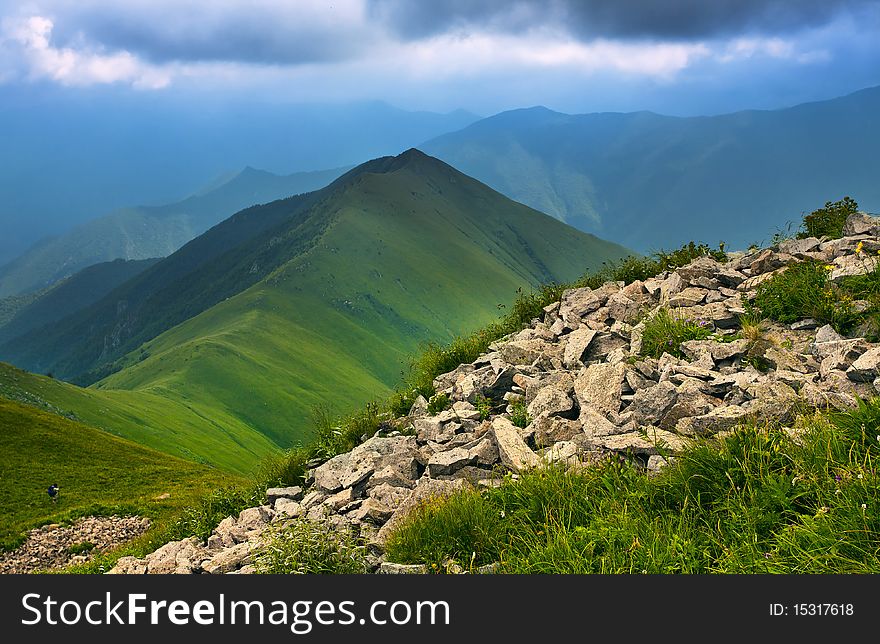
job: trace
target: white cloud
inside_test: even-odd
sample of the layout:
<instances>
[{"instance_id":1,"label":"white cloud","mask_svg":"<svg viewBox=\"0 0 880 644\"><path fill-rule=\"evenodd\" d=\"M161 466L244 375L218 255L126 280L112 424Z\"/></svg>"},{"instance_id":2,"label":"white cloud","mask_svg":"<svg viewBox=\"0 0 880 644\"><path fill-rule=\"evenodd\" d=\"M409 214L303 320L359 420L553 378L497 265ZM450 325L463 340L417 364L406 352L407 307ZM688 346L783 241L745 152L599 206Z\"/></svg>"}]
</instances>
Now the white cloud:
<instances>
[{"instance_id":1,"label":"white cloud","mask_svg":"<svg viewBox=\"0 0 880 644\"><path fill-rule=\"evenodd\" d=\"M144 63L127 51L105 52L98 48L89 48L55 47L52 42L53 20L43 16L31 16L23 18L5 18L0 25L0 42L4 49L13 49L24 67L25 74L32 79L50 79L65 86L84 86L124 82L140 89L157 89L165 87L171 82L171 76L168 71ZM11 71L7 70L6 75L10 77Z\"/></svg>"}]
</instances>

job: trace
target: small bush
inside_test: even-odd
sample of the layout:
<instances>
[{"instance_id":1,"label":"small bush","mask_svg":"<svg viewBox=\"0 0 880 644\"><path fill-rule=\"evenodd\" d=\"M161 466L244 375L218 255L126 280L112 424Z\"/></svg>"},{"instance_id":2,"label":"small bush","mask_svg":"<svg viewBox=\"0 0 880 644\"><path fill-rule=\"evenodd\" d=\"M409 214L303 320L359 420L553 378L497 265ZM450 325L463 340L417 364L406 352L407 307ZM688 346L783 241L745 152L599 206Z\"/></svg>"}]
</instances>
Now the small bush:
<instances>
[{"instance_id":1,"label":"small bush","mask_svg":"<svg viewBox=\"0 0 880 644\"><path fill-rule=\"evenodd\" d=\"M842 200L834 202L826 202L824 206L803 217L803 226L805 233L801 236L840 238L843 234L843 227L847 216L858 211L858 203L846 195Z\"/></svg>"},{"instance_id":2,"label":"small bush","mask_svg":"<svg viewBox=\"0 0 880 644\"><path fill-rule=\"evenodd\" d=\"M785 270L759 285L753 304L763 316L787 324L806 318L812 318L830 324L840 333L847 333L859 320L859 316L852 308L853 296L828 281L829 266L810 261L791 265Z\"/></svg>"},{"instance_id":3,"label":"small bush","mask_svg":"<svg viewBox=\"0 0 880 644\"><path fill-rule=\"evenodd\" d=\"M510 420L516 427L525 428L530 424L531 420L527 412L527 406L524 400L520 397L510 402L511 411L510 412Z\"/></svg>"},{"instance_id":4,"label":"small bush","mask_svg":"<svg viewBox=\"0 0 880 644\"><path fill-rule=\"evenodd\" d=\"M71 545L67 548L67 552L71 555L77 555L87 553L91 551L95 548L94 544L88 541L84 541L79 543Z\"/></svg>"},{"instance_id":5,"label":"small bush","mask_svg":"<svg viewBox=\"0 0 880 644\"><path fill-rule=\"evenodd\" d=\"M680 347L682 342L693 340L706 339L711 335L712 331L709 325L673 315L669 310L664 308L645 322L645 328L642 335L642 355L658 358L665 352L678 357L684 357Z\"/></svg>"},{"instance_id":6,"label":"small bush","mask_svg":"<svg viewBox=\"0 0 880 644\"><path fill-rule=\"evenodd\" d=\"M478 394L475 398L474 406L480 415L479 417L480 421L487 420L491 414L492 408L491 400L480 394Z\"/></svg>"},{"instance_id":7,"label":"small bush","mask_svg":"<svg viewBox=\"0 0 880 644\"><path fill-rule=\"evenodd\" d=\"M313 522L303 518L283 527L276 529L255 557L255 566L258 573L265 574L364 574L369 572L366 555L366 548L347 532L335 529L327 522Z\"/></svg>"},{"instance_id":8,"label":"small bush","mask_svg":"<svg viewBox=\"0 0 880 644\"><path fill-rule=\"evenodd\" d=\"M432 397L427 406L428 413L433 416L446 409L450 403L449 396L445 394L438 394Z\"/></svg>"}]
</instances>

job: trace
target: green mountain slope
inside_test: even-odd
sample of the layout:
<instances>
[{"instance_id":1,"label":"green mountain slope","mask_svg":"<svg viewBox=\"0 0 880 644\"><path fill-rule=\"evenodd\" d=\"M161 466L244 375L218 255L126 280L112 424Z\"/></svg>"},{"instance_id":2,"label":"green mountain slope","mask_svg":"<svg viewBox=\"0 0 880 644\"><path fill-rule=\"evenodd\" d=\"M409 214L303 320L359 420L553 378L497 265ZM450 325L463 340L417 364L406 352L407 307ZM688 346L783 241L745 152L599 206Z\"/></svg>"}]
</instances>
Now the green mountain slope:
<instances>
[{"instance_id":1,"label":"green mountain slope","mask_svg":"<svg viewBox=\"0 0 880 644\"><path fill-rule=\"evenodd\" d=\"M23 531L40 524L91 511L97 506L109 507L121 505L156 518L169 514L195 499L199 494L229 482L229 476L208 467L173 457L109 435L86 425L18 403L0 398L0 449L4 457L0 460L0 544L14 542ZM51 482L62 486L58 504L50 503L46 489Z\"/></svg>"},{"instance_id":2,"label":"green mountain slope","mask_svg":"<svg viewBox=\"0 0 880 644\"><path fill-rule=\"evenodd\" d=\"M86 391L107 396L152 396L204 410L207 418L223 426L229 417L283 447L305 439L312 405L327 403L342 412L383 394L398 380L407 358L423 341L445 340L496 318L499 305L512 300L517 288L555 280L570 280L599 263L626 255L626 250L575 230L554 219L508 199L441 162L414 150L364 164L320 192L243 211L151 268L85 312L35 336L23 336L1 350L27 368L39 359L41 369L69 376L75 369L103 371L101 360L122 358L113 366L114 373ZM242 243L226 245L234 237Z\"/></svg>"},{"instance_id":3,"label":"green mountain slope","mask_svg":"<svg viewBox=\"0 0 880 644\"><path fill-rule=\"evenodd\" d=\"M247 167L229 180L178 202L158 207L136 207L120 209L110 214L84 223L65 234L42 241L21 256L0 269L0 296L23 293L44 288L91 265L116 259L142 259L167 256L209 228L245 207L315 190L326 185L343 173L345 169L305 172L281 176Z\"/></svg>"},{"instance_id":4,"label":"green mountain slope","mask_svg":"<svg viewBox=\"0 0 880 644\"><path fill-rule=\"evenodd\" d=\"M875 151L880 144L880 86L837 99L771 111L747 111L711 117L676 118L646 112L569 115L536 108L506 112L425 143L421 148L516 200L553 215L574 226L642 251L674 247L692 239L715 243L720 239L737 248L766 239L768 230L780 229L827 201L851 195L867 210L880 210L880 184L876 181L878 166Z\"/></svg>"},{"instance_id":5,"label":"green mountain slope","mask_svg":"<svg viewBox=\"0 0 880 644\"><path fill-rule=\"evenodd\" d=\"M14 338L73 314L93 304L115 288L142 272L160 260L156 258L143 260L125 260L119 259L90 266L41 292L28 304L15 311L14 315L6 322L0 321L0 343L6 342ZM10 296L10 299L27 297L25 296Z\"/></svg>"},{"instance_id":6,"label":"green mountain slope","mask_svg":"<svg viewBox=\"0 0 880 644\"><path fill-rule=\"evenodd\" d=\"M228 413L186 400L172 400L149 392L105 391L81 388L58 380L33 374L0 362L0 397L40 408L162 452L192 461L214 465L228 472L250 474L266 456L277 450L277 446Z\"/></svg>"}]
</instances>

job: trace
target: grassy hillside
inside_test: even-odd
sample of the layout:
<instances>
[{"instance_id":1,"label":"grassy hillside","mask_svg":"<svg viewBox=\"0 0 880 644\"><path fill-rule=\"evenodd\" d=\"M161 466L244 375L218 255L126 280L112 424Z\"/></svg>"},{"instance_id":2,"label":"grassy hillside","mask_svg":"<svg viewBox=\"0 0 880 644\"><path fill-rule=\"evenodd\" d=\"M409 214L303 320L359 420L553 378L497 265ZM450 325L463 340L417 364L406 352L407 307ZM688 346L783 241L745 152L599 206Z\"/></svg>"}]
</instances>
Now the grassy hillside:
<instances>
[{"instance_id":1,"label":"grassy hillside","mask_svg":"<svg viewBox=\"0 0 880 644\"><path fill-rule=\"evenodd\" d=\"M0 296L23 293L44 288L91 265L116 259L143 259L167 256L198 235L245 207L319 189L338 177L345 169L304 172L281 176L247 167L227 182L177 202L162 206L122 208L102 217L88 221L61 235L42 241L8 264L0 268Z\"/></svg>"},{"instance_id":2,"label":"grassy hillside","mask_svg":"<svg viewBox=\"0 0 880 644\"><path fill-rule=\"evenodd\" d=\"M91 266L41 292L32 301L18 309L5 323L0 319L0 343L8 341L23 334L69 316L96 302L121 284L142 272L160 260L152 259L126 261L120 259ZM10 296L10 299L25 298L28 296Z\"/></svg>"},{"instance_id":3,"label":"grassy hillside","mask_svg":"<svg viewBox=\"0 0 880 644\"><path fill-rule=\"evenodd\" d=\"M111 374L87 390L52 390L45 399L82 417L93 406L82 401L95 395L132 408L134 416L159 401L171 408L174 421L202 415L201 447L187 429L187 450L218 464L212 436L220 429L241 440L246 433L283 447L310 440L311 408L323 404L343 413L390 392L407 366L406 360L426 341L443 341L491 321L523 286L574 279L587 269L626 255L625 249L574 230L552 218L511 201L435 159L412 150L400 157L379 159L360 167L321 192L243 211L117 290L93 308L54 327L5 345L4 352L45 360L61 352L64 361L36 363L67 377L72 365L107 372L98 359L121 355ZM55 402L62 391L68 401ZM133 427L126 435L138 440Z\"/></svg>"},{"instance_id":4,"label":"grassy hillside","mask_svg":"<svg viewBox=\"0 0 880 644\"><path fill-rule=\"evenodd\" d=\"M876 180L877 165L873 152L880 143L880 88L872 88L842 98L772 111L747 111L711 117L676 118L646 112L569 115L536 108L505 112L424 144L423 149L516 200L553 215L574 226L642 251L674 247L691 239L724 240L732 249L763 241L829 197L854 196L868 211L880 211L880 185Z\"/></svg>"},{"instance_id":5,"label":"grassy hillside","mask_svg":"<svg viewBox=\"0 0 880 644\"><path fill-rule=\"evenodd\" d=\"M209 490L239 480L215 469L178 459L112 436L88 426L0 397L0 449L4 457L0 461L0 548L15 545L27 529L50 522L59 522L93 512L106 513L114 510L134 512L148 516L160 523L175 514ZM50 502L46 489L51 482L61 485L61 493L56 504ZM167 494L168 499L155 498Z\"/></svg>"},{"instance_id":6,"label":"grassy hillside","mask_svg":"<svg viewBox=\"0 0 880 644\"><path fill-rule=\"evenodd\" d=\"M277 450L277 446L223 409L212 409L203 404L185 399L172 400L149 392L107 391L80 388L61 381L29 373L0 362L0 398L35 406L49 412L64 416L159 451L192 461L212 464L225 471L240 474L250 474L266 456Z\"/></svg>"}]
</instances>

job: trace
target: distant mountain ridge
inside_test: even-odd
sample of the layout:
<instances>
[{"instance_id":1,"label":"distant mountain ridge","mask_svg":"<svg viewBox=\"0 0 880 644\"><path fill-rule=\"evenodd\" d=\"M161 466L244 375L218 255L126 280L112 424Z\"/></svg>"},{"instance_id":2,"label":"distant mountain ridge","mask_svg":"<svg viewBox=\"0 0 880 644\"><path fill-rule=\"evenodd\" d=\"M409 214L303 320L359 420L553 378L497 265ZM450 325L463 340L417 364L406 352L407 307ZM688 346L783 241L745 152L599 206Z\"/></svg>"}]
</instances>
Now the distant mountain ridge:
<instances>
[{"instance_id":1,"label":"distant mountain ridge","mask_svg":"<svg viewBox=\"0 0 880 644\"><path fill-rule=\"evenodd\" d=\"M187 449L210 461L235 459L235 453L214 454L211 436L217 433L254 444L253 453L241 452L239 469L260 449L255 436L284 448L307 438L312 408L319 404L345 410L388 392L422 342L445 341L497 318L499 305L512 300L518 288L574 279L587 270L627 255L627 249L575 230L557 220L508 199L444 163L413 149L401 155L377 159L356 167L322 190L243 210L123 284L87 309L0 346L0 358L32 371L93 385L87 389L44 387L65 397L65 405L79 415L94 414L96 396L103 408L141 409L146 400L160 399L186 409L188 428L192 414L204 420L204 435L192 436ZM123 434L175 454L175 438ZM94 402L81 401L85 411L77 412L76 390ZM125 411L127 419L141 411Z\"/></svg>"},{"instance_id":2,"label":"distant mountain ridge","mask_svg":"<svg viewBox=\"0 0 880 644\"><path fill-rule=\"evenodd\" d=\"M770 111L746 111L710 117L670 117L649 112L567 115L541 107L504 112L425 143L421 148L506 195L585 230L643 252L674 247L693 239L714 244L723 239L732 248L763 242L768 230L780 229L828 201L851 195L866 210L880 210L877 150L880 146L880 86L835 99Z\"/></svg>"},{"instance_id":3,"label":"distant mountain ridge","mask_svg":"<svg viewBox=\"0 0 880 644\"><path fill-rule=\"evenodd\" d=\"M167 256L204 231L245 207L315 190L328 184L349 168L342 168L281 176L247 167L226 182L176 203L153 207L145 206L122 209L80 225L67 233L41 242L7 265L0 267L0 297L30 292L44 288L91 265L116 259L136 260Z\"/></svg>"}]
</instances>

